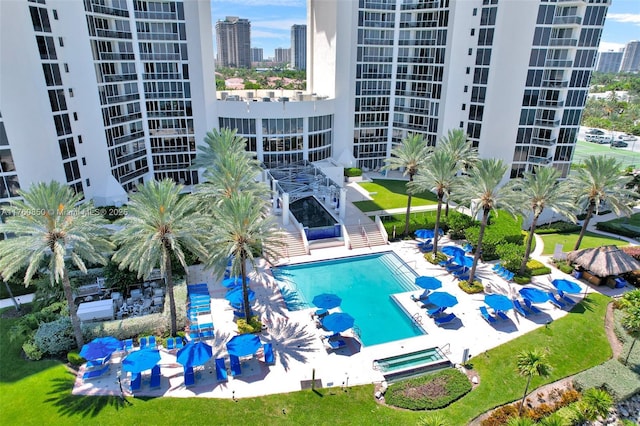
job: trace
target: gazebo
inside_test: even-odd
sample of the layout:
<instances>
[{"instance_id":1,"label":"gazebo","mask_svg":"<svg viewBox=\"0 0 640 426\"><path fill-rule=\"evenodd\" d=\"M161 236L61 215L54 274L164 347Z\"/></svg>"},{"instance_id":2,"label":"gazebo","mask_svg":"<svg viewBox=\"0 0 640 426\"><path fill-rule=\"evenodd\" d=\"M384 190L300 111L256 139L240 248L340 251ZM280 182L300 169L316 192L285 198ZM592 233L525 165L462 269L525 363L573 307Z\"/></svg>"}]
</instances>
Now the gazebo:
<instances>
[{"instance_id":1,"label":"gazebo","mask_svg":"<svg viewBox=\"0 0 640 426\"><path fill-rule=\"evenodd\" d=\"M615 278L622 274L640 269L640 263L631 256L615 245L607 245L596 248L591 248L572 251L567 254L567 259L583 269L583 278L595 285L607 284L613 287L616 285Z\"/></svg>"}]
</instances>

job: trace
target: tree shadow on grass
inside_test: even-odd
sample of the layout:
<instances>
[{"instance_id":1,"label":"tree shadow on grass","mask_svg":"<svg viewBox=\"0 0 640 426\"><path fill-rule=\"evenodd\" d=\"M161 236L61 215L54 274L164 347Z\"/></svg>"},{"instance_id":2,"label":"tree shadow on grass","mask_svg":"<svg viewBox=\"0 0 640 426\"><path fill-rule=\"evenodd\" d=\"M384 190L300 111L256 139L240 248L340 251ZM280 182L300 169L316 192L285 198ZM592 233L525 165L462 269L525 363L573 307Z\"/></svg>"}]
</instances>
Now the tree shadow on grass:
<instances>
[{"instance_id":1,"label":"tree shadow on grass","mask_svg":"<svg viewBox=\"0 0 640 426\"><path fill-rule=\"evenodd\" d=\"M587 311L593 312L594 310L594 302L587 296L581 301L573 306L570 310L571 313L577 313L581 314L586 312Z\"/></svg>"}]
</instances>

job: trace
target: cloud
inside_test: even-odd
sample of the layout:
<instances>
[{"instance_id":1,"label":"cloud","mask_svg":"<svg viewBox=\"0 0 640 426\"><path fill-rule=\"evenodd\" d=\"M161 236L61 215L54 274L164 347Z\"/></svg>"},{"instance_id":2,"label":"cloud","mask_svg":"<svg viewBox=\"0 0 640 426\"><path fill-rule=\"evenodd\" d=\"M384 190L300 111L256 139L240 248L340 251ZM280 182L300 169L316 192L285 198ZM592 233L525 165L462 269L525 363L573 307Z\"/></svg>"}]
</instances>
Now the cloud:
<instances>
[{"instance_id":1,"label":"cloud","mask_svg":"<svg viewBox=\"0 0 640 426\"><path fill-rule=\"evenodd\" d=\"M598 50L601 52L612 51L617 52L621 49L625 47L625 43L618 43L608 42L602 41L599 46Z\"/></svg>"},{"instance_id":2,"label":"cloud","mask_svg":"<svg viewBox=\"0 0 640 426\"><path fill-rule=\"evenodd\" d=\"M606 19L611 20L622 23L629 23L637 25L640 25L640 14L624 13L609 13Z\"/></svg>"}]
</instances>

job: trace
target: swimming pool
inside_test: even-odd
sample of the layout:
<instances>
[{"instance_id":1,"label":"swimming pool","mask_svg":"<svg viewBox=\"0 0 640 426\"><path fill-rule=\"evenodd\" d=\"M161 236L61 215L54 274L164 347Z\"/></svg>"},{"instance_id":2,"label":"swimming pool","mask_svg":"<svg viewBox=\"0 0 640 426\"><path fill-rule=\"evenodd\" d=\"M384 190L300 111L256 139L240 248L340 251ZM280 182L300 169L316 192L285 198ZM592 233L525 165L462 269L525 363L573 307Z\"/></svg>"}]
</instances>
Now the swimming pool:
<instances>
[{"instance_id":1,"label":"swimming pool","mask_svg":"<svg viewBox=\"0 0 640 426\"><path fill-rule=\"evenodd\" d=\"M296 310L312 307L311 301L314 296L323 293L334 293L342 298L340 309L355 318L355 325L359 330L362 343L366 346L374 345L422 335L423 331L392 299L391 294L417 290L414 281L417 274L393 252L382 253L285 266L273 268L272 272L278 283L289 309Z\"/></svg>"}]
</instances>

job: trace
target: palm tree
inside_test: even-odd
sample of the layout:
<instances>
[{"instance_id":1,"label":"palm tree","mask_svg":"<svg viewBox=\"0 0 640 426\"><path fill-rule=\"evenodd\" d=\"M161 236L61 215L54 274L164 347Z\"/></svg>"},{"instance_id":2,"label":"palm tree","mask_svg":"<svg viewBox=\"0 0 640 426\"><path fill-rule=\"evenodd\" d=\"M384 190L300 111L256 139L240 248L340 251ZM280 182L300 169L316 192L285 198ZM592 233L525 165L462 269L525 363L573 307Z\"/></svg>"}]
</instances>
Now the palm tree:
<instances>
[{"instance_id":1,"label":"palm tree","mask_svg":"<svg viewBox=\"0 0 640 426\"><path fill-rule=\"evenodd\" d=\"M558 182L560 175L557 169L550 167L538 167L532 172L525 172L523 178L512 180L511 188L515 191L516 197L520 198L520 202L517 203L521 208L523 215L532 214L532 218L527 239L525 246L525 254L520 267L519 274L523 276L531 252L531 248L534 234L538 220L545 208L549 208L555 212L569 217L573 221L577 220L572 212L573 204L567 197L567 193L566 184Z\"/></svg>"},{"instance_id":2,"label":"palm tree","mask_svg":"<svg viewBox=\"0 0 640 426\"><path fill-rule=\"evenodd\" d=\"M625 360L625 366L628 362L628 360L636 342L640 337L640 306L636 305L632 305L625 309L625 314L622 320L622 323L624 327L634 339Z\"/></svg>"},{"instance_id":3,"label":"palm tree","mask_svg":"<svg viewBox=\"0 0 640 426\"><path fill-rule=\"evenodd\" d=\"M448 194L453 187L456 180L456 162L450 153L443 150L436 150L428 160L416 176L415 181L409 183L409 189L416 192L431 191L436 193L438 200L434 233L433 254L437 254L439 232L440 220L443 201L446 194Z\"/></svg>"},{"instance_id":4,"label":"palm tree","mask_svg":"<svg viewBox=\"0 0 640 426\"><path fill-rule=\"evenodd\" d=\"M205 145L198 145L198 152L194 161L191 167L197 169L210 167L221 154L234 152L241 153L249 157L251 154L245 151L247 139L237 135L237 129L222 128L220 131L214 129L206 134L204 139Z\"/></svg>"},{"instance_id":5,"label":"palm tree","mask_svg":"<svg viewBox=\"0 0 640 426\"><path fill-rule=\"evenodd\" d=\"M468 282L473 282L477 265L482 249L482 241L491 211L497 212L497 208L503 208L512 213L516 211L514 192L506 185L502 186L501 181L507 171L507 167L502 160L492 159L482 159L465 175L460 178L460 184L455 186L453 196L462 202L470 205L472 216L476 218L478 211L483 211L475 254Z\"/></svg>"},{"instance_id":6,"label":"palm tree","mask_svg":"<svg viewBox=\"0 0 640 426\"><path fill-rule=\"evenodd\" d=\"M549 375L552 367L547 362L545 354L535 349L531 350L524 350L517 355L517 370L520 375L528 377L524 393L520 404L518 416L520 416L522 411L524 402L533 376L538 376L545 377Z\"/></svg>"},{"instance_id":7,"label":"palm tree","mask_svg":"<svg viewBox=\"0 0 640 426\"><path fill-rule=\"evenodd\" d=\"M13 304L16 311L20 311L21 308L20 305L15 298L12 291L8 281L3 279L2 279L2 275L0 273L0 280L2 280L4 284L7 292Z\"/></svg>"},{"instance_id":8,"label":"palm tree","mask_svg":"<svg viewBox=\"0 0 640 426\"><path fill-rule=\"evenodd\" d=\"M413 181L414 177L422 167L429 156L432 150L426 143L422 135L418 134L409 134L402 142L391 151L391 157L385 159L386 164L382 167L385 170L404 168L403 175L409 177L409 183ZM409 224L412 195L411 190L407 190L407 206L405 218L405 223L404 236L409 235Z\"/></svg>"},{"instance_id":9,"label":"palm tree","mask_svg":"<svg viewBox=\"0 0 640 426\"><path fill-rule=\"evenodd\" d=\"M590 220L594 213L597 214L600 208L605 205L611 207L618 216L622 215L629 216L633 210L629 205L632 199L639 196L634 192L625 188L631 178L621 175L622 164L614 158L601 156L591 156L584 160L583 165L568 177L568 193L576 197L575 203L582 212L586 208L586 214L581 231L573 249L578 251Z\"/></svg>"},{"instance_id":10,"label":"palm tree","mask_svg":"<svg viewBox=\"0 0 640 426\"><path fill-rule=\"evenodd\" d=\"M473 147L472 142L467 140L466 134L460 129L453 129L448 132L447 136L442 137L438 146L437 149L449 153L456 163L456 172L457 174L475 165L479 160L477 148ZM448 191L445 213L448 218L449 206L450 191Z\"/></svg>"},{"instance_id":11,"label":"palm tree","mask_svg":"<svg viewBox=\"0 0 640 426\"><path fill-rule=\"evenodd\" d=\"M54 181L49 183L39 183L32 185L28 191L19 191L22 200L13 200L10 206L4 209L9 213L5 224L0 224L0 233L14 234L16 236L0 241L0 272L6 281L23 267L27 267L24 276L24 284L29 285L34 275L47 259L51 285L61 282L67 302L75 339L78 347L82 347L84 341L65 261L69 260L85 274L87 270L85 262L106 264L113 246L109 239L109 231L104 227L108 222L99 215L95 214L91 203L79 205L83 194L74 194L70 187Z\"/></svg>"},{"instance_id":12,"label":"palm tree","mask_svg":"<svg viewBox=\"0 0 640 426\"><path fill-rule=\"evenodd\" d=\"M138 191L131 195L127 215L119 221L123 228L114 235L114 240L119 247L112 258L119 264L121 269L127 268L138 273L139 278L149 276L154 268L160 268L161 274L165 277L170 308L171 335L175 336L177 329L176 307L173 291L172 263L171 254L176 257L186 272L188 266L185 261L185 248L203 259L205 251L202 241L206 223L201 215L197 211L197 199L190 195L181 196L182 187L167 179L160 182L150 181L138 187Z\"/></svg>"},{"instance_id":13,"label":"palm tree","mask_svg":"<svg viewBox=\"0 0 640 426\"><path fill-rule=\"evenodd\" d=\"M247 262L255 268L256 264L256 258L261 255L268 259L274 259L279 256L276 248L279 244L279 236L274 223L268 215L268 205L266 201L255 197L251 192L234 192L227 198L223 198L213 212L212 222L216 224L209 230L207 243L208 256L205 260L205 265L219 271L224 271L229 259L232 259L232 274L242 277L244 315L248 322L251 317L251 312L248 296L247 273Z\"/></svg>"}]
</instances>

